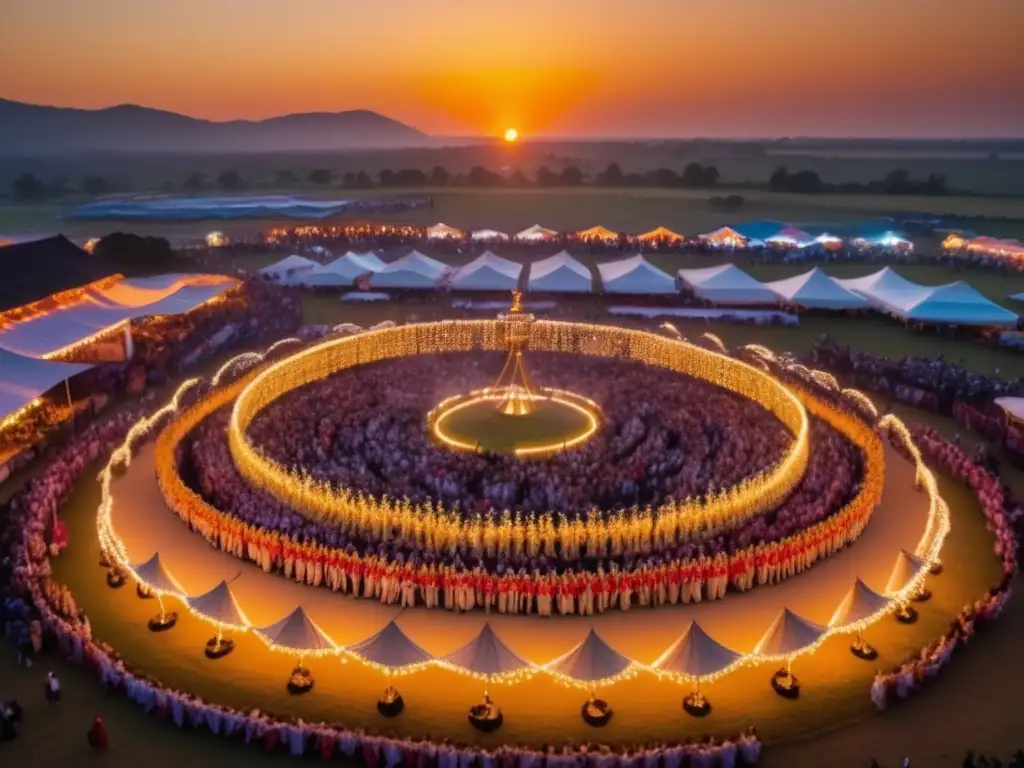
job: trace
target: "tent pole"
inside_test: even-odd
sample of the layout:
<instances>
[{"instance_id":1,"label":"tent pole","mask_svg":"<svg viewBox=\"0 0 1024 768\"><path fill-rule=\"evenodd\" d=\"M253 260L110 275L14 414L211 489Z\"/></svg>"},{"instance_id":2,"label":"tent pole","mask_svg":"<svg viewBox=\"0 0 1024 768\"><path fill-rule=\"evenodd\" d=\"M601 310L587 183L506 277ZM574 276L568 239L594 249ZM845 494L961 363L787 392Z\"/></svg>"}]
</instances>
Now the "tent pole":
<instances>
[{"instance_id":1,"label":"tent pole","mask_svg":"<svg viewBox=\"0 0 1024 768\"><path fill-rule=\"evenodd\" d=\"M165 623L166 617L163 601L162 603L162 595L158 592L156 595L158 603L160 610L160 615L161 623Z\"/></svg>"},{"instance_id":2,"label":"tent pole","mask_svg":"<svg viewBox=\"0 0 1024 768\"><path fill-rule=\"evenodd\" d=\"M75 435L75 414L72 396L70 388L70 377L65 379L65 388L67 400L70 412L70 420L73 438Z\"/></svg>"}]
</instances>

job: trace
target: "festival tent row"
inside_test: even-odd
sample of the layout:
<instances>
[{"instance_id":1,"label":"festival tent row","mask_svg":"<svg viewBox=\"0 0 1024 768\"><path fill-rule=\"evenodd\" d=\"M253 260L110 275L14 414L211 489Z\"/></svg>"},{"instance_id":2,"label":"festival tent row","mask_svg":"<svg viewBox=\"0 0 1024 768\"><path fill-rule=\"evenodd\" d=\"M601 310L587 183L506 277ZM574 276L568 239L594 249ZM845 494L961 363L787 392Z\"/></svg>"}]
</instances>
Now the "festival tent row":
<instances>
[{"instance_id":1,"label":"festival tent row","mask_svg":"<svg viewBox=\"0 0 1024 768\"><path fill-rule=\"evenodd\" d=\"M608 294L637 295L672 295L678 293L673 277L650 263L640 253L629 258L612 262L601 263L597 265L604 293Z\"/></svg>"},{"instance_id":2,"label":"festival tent row","mask_svg":"<svg viewBox=\"0 0 1024 768\"><path fill-rule=\"evenodd\" d=\"M433 289L451 269L446 264L414 250L406 256L384 266L373 274L371 280L373 288L414 289Z\"/></svg>"},{"instance_id":3,"label":"festival tent row","mask_svg":"<svg viewBox=\"0 0 1024 768\"><path fill-rule=\"evenodd\" d=\"M459 269L451 281L452 290L503 291L512 291L518 288L523 265L517 262L502 258L489 250Z\"/></svg>"},{"instance_id":4,"label":"festival tent row","mask_svg":"<svg viewBox=\"0 0 1024 768\"><path fill-rule=\"evenodd\" d=\"M293 254L258 271L261 275L282 285L299 284L303 275L310 272L320 266L317 262L297 254Z\"/></svg>"},{"instance_id":5,"label":"festival tent row","mask_svg":"<svg viewBox=\"0 0 1024 768\"><path fill-rule=\"evenodd\" d=\"M0 422L28 406L47 391L77 374L90 369L92 365L59 362L37 359L0 349Z\"/></svg>"},{"instance_id":6,"label":"festival tent row","mask_svg":"<svg viewBox=\"0 0 1024 768\"><path fill-rule=\"evenodd\" d=\"M868 301L862 296L844 287L817 267L808 272L788 278L764 284L785 303L808 309L835 310L839 311L864 309L868 308Z\"/></svg>"},{"instance_id":7,"label":"festival tent row","mask_svg":"<svg viewBox=\"0 0 1024 768\"><path fill-rule=\"evenodd\" d=\"M0 326L0 348L31 357L48 357L112 332L129 321L145 317L184 314L218 297L239 284L235 278L217 275L170 274L143 278L113 279L92 284L78 290L71 296L65 296L56 306L31 311Z\"/></svg>"},{"instance_id":8,"label":"festival tent row","mask_svg":"<svg viewBox=\"0 0 1024 768\"><path fill-rule=\"evenodd\" d=\"M340 287L351 286L358 280L366 275L377 272L385 266L384 262L372 252L357 254L351 251L325 265L318 266L302 275L302 284L311 287Z\"/></svg>"},{"instance_id":9,"label":"festival tent row","mask_svg":"<svg viewBox=\"0 0 1024 768\"><path fill-rule=\"evenodd\" d=\"M886 267L876 273L862 277L836 281L843 287L865 298L874 309L901 319L929 324L937 324L1014 327L1018 321L1018 316L989 300L968 284L962 281L940 286L925 286L908 281L890 268Z\"/></svg>"},{"instance_id":10,"label":"festival tent row","mask_svg":"<svg viewBox=\"0 0 1024 768\"><path fill-rule=\"evenodd\" d=\"M593 277L590 269L573 257L566 250L547 258L533 263L530 267L527 289L532 292L573 293L590 293L593 288Z\"/></svg>"}]
</instances>

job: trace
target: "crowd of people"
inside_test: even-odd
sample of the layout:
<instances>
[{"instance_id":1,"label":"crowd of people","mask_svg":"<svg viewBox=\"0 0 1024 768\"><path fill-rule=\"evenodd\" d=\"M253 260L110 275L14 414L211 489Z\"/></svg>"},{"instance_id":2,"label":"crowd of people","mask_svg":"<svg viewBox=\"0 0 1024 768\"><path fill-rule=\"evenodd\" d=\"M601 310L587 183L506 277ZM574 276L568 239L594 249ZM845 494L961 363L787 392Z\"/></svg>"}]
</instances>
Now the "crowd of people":
<instances>
[{"instance_id":1,"label":"crowd of people","mask_svg":"<svg viewBox=\"0 0 1024 768\"><path fill-rule=\"evenodd\" d=\"M485 550L464 542L449 552L424 552L391 536L383 541L341 527L312 522L241 479L232 460L224 431L228 412L224 408L208 418L165 461L158 448L158 474L165 497L182 519L222 550L302 582L389 603L467 610L477 607L506 613L589 614L636 605L655 605L723 598L728 589L745 590L755 585L773 583L800 572L857 538L881 497L881 446L863 422L832 410L832 424L821 418L812 418L810 463L799 486L777 509L705 541L691 541L665 552L632 555L583 547L573 559L557 551L514 550L497 541ZM330 443L320 444L317 426L353 414L352 400L318 396L319 386L310 393L314 406L302 392L296 402L318 410L310 419L306 441L311 459L333 456ZM282 435L307 416L288 407L272 417ZM693 399L681 398L675 409L703 409L715 399L702 396ZM350 394L395 386L382 381L374 386L342 388ZM733 424L739 442L746 424ZM414 423L421 441L422 413ZM530 466L550 472L547 462ZM373 430L357 429L352 432L360 436ZM407 377L388 376L392 383ZM621 384L622 374L610 378ZM183 484L188 479L197 493Z\"/></svg>"},{"instance_id":2,"label":"crowd of people","mask_svg":"<svg viewBox=\"0 0 1024 768\"><path fill-rule=\"evenodd\" d=\"M905 698L939 673L958 649L966 645L977 629L989 624L999 616L1010 596L1012 583L1018 571L1017 549L1019 532L1014 529L1014 523L1020 524L1024 519L1018 510L1011 511L1006 491L996 476L974 460L958 446L945 440L934 429L916 426L911 430L915 442L927 461L945 474L956 478L967 484L978 497L988 530L995 536L994 550L1001 563L1001 578L987 593L966 606L953 620L948 631L891 670L877 674L871 688L871 699L880 711L892 700Z\"/></svg>"},{"instance_id":3,"label":"crowd of people","mask_svg":"<svg viewBox=\"0 0 1024 768\"><path fill-rule=\"evenodd\" d=\"M126 663L110 645L93 636L89 622L65 587L54 582L49 559L60 551L52 540L53 516L70 493L73 482L88 468L90 461L115 449L141 414L128 408L105 422L96 422L44 456L40 474L12 498L0 537L0 582L8 596L3 605L3 627L8 634L18 620L38 621L44 645L54 645L65 658L92 671L109 693L122 693L148 713L184 729L201 729L268 750L281 749L295 755L362 758L370 768L414 765L450 768L679 768L687 765L714 766L756 765L762 748L753 727L733 739L708 739L613 748L599 743L552 745L539 749L510 745L489 749L443 741L420 740L378 735L334 723L306 723L300 718L275 716L257 709L242 711L208 701L184 691L170 688ZM0 704L0 730L7 740L15 738L23 707L13 700ZM86 736L93 749L106 749L109 741L104 721L97 716ZM54 687L47 676L48 698L52 701Z\"/></svg>"}]
</instances>

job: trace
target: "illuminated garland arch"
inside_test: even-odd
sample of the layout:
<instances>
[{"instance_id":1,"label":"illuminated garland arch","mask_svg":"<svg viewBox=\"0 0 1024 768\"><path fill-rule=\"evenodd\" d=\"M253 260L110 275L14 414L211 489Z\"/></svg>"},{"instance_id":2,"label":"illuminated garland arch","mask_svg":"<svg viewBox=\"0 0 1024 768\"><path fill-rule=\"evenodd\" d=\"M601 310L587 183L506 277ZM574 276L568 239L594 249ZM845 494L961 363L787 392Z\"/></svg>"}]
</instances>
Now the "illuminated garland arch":
<instances>
[{"instance_id":1,"label":"illuminated garland arch","mask_svg":"<svg viewBox=\"0 0 1024 768\"><path fill-rule=\"evenodd\" d=\"M754 401L776 416L795 438L776 466L731 488L709 494L707 500L690 499L651 508L614 512L591 511L584 519L551 514L506 514L467 519L430 503L420 506L386 497L378 499L319 481L303 473L292 471L264 455L248 438L246 430L259 413L285 394L344 369L378 361L422 354L505 349L504 325L495 319L414 324L378 330L320 344L273 364L255 376L237 398L228 427L228 444L237 469L247 481L309 517L381 540L396 534L422 551L451 552L461 543L483 550L499 538L511 540L511 549L536 554L543 548L571 553L609 541L613 554L647 553L729 529L781 503L802 479L809 457L809 420L800 399L775 378L739 360L649 332L590 324L538 320L532 325L529 346L534 350L630 359L704 380Z\"/></svg>"}]
</instances>

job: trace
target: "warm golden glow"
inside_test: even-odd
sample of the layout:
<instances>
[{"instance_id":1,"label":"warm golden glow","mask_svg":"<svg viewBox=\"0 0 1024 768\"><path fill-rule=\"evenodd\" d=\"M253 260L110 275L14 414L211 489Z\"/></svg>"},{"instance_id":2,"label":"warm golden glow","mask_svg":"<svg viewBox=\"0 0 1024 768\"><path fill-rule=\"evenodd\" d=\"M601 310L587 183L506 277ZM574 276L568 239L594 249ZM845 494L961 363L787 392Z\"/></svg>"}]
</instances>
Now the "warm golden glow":
<instances>
[{"instance_id":1,"label":"warm golden glow","mask_svg":"<svg viewBox=\"0 0 1024 768\"><path fill-rule=\"evenodd\" d=\"M504 140L509 143L515 143L519 138L519 134L516 128L508 128L504 134Z\"/></svg>"}]
</instances>

